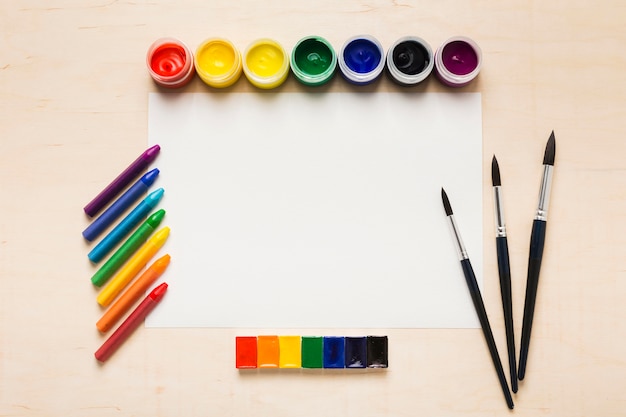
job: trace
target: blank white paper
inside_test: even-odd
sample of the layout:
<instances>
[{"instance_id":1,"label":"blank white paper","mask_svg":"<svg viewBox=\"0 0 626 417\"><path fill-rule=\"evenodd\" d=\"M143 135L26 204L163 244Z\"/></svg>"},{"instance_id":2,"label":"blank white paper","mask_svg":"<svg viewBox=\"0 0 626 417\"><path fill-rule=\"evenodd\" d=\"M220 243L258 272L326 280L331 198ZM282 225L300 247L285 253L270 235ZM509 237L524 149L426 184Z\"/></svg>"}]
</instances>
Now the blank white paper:
<instances>
[{"instance_id":1,"label":"blank white paper","mask_svg":"<svg viewBox=\"0 0 626 417\"><path fill-rule=\"evenodd\" d=\"M159 144L163 149L153 166L161 170L157 185L166 191L160 206L168 212L162 225L171 226L171 236L161 252L171 254L172 262L161 280L169 283L167 295L146 321L148 327L316 328L474 328L479 326L442 206L440 191L445 187L480 284L482 280L482 126L480 94L474 93L154 93L149 95L149 145Z\"/></svg>"}]
</instances>

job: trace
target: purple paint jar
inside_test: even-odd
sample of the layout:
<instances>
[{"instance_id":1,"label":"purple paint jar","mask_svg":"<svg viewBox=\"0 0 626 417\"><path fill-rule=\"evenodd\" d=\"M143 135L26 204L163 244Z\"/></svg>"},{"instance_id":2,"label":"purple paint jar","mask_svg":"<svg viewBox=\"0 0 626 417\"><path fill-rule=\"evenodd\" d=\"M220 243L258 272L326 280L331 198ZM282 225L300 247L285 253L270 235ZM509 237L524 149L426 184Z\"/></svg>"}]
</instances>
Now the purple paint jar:
<instances>
[{"instance_id":1,"label":"purple paint jar","mask_svg":"<svg viewBox=\"0 0 626 417\"><path fill-rule=\"evenodd\" d=\"M471 39L466 37L458 36L446 40L437 50L435 54L435 67L436 73L440 81L445 84L452 87L461 87L470 83L478 74L480 70L482 62L482 53L480 47Z\"/></svg>"}]
</instances>

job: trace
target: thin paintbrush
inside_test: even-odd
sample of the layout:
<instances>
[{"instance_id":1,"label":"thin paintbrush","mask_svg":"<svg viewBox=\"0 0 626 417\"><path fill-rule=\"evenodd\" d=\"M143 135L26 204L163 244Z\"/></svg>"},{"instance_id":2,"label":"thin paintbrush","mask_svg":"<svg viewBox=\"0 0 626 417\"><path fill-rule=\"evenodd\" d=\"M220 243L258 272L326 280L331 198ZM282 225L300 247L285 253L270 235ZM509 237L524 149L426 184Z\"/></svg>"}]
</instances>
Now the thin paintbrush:
<instances>
[{"instance_id":1,"label":"thin paintbrush","mask_svg":"<svg viewBox=\"0 0 626 417\"><path fill-rule=\"evenodd\" d=\"M455 240L461 264L470 293L472 300L480 322L482 330L488 346L494 366L496 370L503 393L509 408L513 409L514 405L497 349L490 325L477 281L466 250L457 227L449 200L443 188L441 194L444 208Z\"/></svg>"},{"instance_id":2,"label":"thin paintbrush","mask_svg":"<svg viewBox=\"0 0 626 417\"><path fill-rule=\"evenodd\" d=\"M543 163L544 169L539 196L538 206L533 223L530 244L528 269L521 341L518 375L519 380L524 380L532 326L540 271L544 246L548 208L555 158L555 139L554 132L552 132L547 143L544 155Z\"/></svg>"},{"instance_id":3,"label":"thin paintbrush","mask_svg":"<svg viewBox=\"0 0 626 417\"><path fill-rule=\"evenodd\" d=\"M499 272L501 294L505 324L510 375L511 389L515 394L518 390L517 367L515 352L515 344L513 322L510 267L506 228L502 200L501 180L498 162L494 154L492 161L492 180L494 196L494 207L496 230L496 241L498 268Z\"/></svg>"}]
</instances>

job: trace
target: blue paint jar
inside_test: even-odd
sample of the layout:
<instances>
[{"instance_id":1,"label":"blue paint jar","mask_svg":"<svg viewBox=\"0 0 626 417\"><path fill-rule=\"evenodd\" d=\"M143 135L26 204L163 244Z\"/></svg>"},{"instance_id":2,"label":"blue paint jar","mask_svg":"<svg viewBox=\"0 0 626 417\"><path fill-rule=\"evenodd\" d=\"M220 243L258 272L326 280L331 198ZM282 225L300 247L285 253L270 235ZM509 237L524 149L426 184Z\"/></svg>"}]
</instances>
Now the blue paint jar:
<instances>
[{"instance_id":1,"label":"blue paint jar","mask_svg":"<svg viewBox=\"0 0 626 417\"><path fill-rule=\"evenodd\" d=\"M385 65L385 54L382 46L376 38L368 35L361 35L350 38L346 41L343 46L338 57L338 64L341 72L348 82L358 85L365 85L374 82L381 74Z\"/></svg>"}]
</instances>

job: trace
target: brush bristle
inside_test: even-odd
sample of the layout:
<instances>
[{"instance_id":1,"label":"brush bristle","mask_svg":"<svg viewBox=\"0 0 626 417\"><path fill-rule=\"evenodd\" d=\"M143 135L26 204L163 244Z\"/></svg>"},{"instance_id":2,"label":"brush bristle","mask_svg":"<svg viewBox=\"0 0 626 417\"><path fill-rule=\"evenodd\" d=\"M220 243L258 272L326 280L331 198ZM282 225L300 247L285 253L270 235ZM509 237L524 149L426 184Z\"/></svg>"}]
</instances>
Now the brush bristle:
<instances>
[{"instance_id":1,"label":"brush bristle","mask_svg":"<svg viewBox=\"0 0 626 417\"><path fill-rule=\"evenodd\" d=\"M544 155L543 164L545 165L549 165L554 166L555 158L555 138L554 131L552 131L547 143Z\"/></svg>"},{"instance_id":2,"label":"brush bristle","mask_svg":"<svg viewBox=\"0 0 626 417\"><path fill-rule=\"evenodd\" d=\"M495 188L497 186L501 186L501 182L499 166L496 158L494 154L492 161L492 184Z\"/></svg>"},{"instance_id":3,"label":"brush bristle","mask_svg":"<svg viewBox=\"0 0 626 417\"><path fill-rule=\"evenodd\" d=\"M453 212L447 195L444 189L442 187L441 192L441 193L444 209L445 211L447 216L449 216L453 214Z\"/></svg>"}]
</instances>

